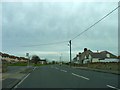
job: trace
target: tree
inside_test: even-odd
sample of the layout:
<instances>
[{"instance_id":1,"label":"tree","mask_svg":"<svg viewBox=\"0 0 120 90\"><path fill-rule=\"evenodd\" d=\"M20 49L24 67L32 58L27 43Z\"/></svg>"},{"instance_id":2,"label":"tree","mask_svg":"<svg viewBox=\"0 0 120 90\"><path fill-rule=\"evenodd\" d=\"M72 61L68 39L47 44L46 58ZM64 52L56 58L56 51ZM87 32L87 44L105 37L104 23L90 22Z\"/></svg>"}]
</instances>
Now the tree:
<instances>
[{"instance_id":1,"label":"tree","mask_svg":"<svg viewBox=\"0 0 120 90\"><path fill-rule=\"evenodd\" d=\"M33 55L31 60L33 60L31 61L35 64L39 63L37 62L41 60L40 59L37 55Z\"/></svg>"},{"instance_id":2,"label":"tree","mask_svg":"<svg viewBox=\"0 0 120 90\"><path fill-rule=\"evenodd\" d=\"M52 61L52 64L55 64L55 61Z\"/></svg>"}]
</instances>

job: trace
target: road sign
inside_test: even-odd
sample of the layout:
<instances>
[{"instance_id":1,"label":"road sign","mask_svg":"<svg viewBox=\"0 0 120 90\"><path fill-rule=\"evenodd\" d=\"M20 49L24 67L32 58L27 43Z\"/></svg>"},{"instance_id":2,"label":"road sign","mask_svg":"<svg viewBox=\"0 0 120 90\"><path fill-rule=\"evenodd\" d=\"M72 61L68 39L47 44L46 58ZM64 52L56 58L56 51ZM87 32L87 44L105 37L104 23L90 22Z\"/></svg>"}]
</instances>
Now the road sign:
<instances>
[{"instance_id":1,"label":"road sign","mask_svg":"<svg viewBox=\"0 0 120 90\"><path fill-rule=\"evenodd\" d=\"M29 53L26 53L26 56L29 57Z\"/></svg>"}]
</instances>

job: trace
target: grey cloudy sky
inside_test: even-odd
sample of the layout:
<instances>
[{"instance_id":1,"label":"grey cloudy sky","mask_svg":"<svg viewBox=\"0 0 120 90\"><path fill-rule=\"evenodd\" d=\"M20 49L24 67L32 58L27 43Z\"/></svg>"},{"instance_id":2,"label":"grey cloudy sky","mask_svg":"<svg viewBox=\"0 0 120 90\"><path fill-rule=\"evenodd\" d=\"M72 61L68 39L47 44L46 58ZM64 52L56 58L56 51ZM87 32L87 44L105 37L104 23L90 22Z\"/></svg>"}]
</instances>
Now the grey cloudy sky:
<instances>
[{"instance_id":1,"label":"grey cloudy sky","mask_svg":"<svg viewBox=\"0 0 120 90\"><path fill-rule=\"evenodd\" d=\"M52 45L48 45L32 46L30 45L37 45L47 43L51 43L64 41L69 40L77 35L93 24L104 16L118 6L118 2L78 2L80 3L72 2L33 2L6 2L2 3L2 52L20 56L25 56L25 53L29 52L31 56L32 55L35 54L41 56L39 57L44 58L59 60L60 53L62 53L62 59L65 60L69 60L69 51L68 42L60 44ZM74 57L78 52L82 52L84 47L86 47L91 50L94 51L100 50L98 51L106 50L111 52L115 54L116 56L118 53L118 12L117 10L114 12L102 21L85 33L72 41L72 56ZM32 47L22 47L24 46L30 46Z\"/></svg>"}]
</instances>

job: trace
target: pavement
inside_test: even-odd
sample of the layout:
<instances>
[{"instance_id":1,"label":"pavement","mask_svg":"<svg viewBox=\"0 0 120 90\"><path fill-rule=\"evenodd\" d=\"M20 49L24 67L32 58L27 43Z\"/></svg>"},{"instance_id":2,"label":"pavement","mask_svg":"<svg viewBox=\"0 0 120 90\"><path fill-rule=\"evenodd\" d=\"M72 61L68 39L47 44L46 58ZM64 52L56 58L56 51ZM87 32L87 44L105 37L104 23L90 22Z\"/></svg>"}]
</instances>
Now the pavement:
<instances>
[{"instance_id":1,"label":"pavement","mask_svg":"<svg viewBox=\"0 0 120 90\"><path fill-rule=\"evenodd\" d=\"M67 66L52 65L48 65L46 66L41 66L33 70L34 71L30 73L25 77L24 77L22 81L17 84L14 88L14 89L21 88L62 88L60 89L65 88L65 89L70 88L70 90L74 89L75 88L96 88L96 89L100 88L113 89L119 90L120 87L118 83L118 78L119 80L120 75L108 73L98 72L90 70L84 70L73 68L71 68Z\"/></svg>"},{"instance_id":2,"label":"pavement","mask_svg":"<svg viewBox=\"0 0 120 90\"><path fill-rule=\"evenodd\" d=\"M9 66L8 69L8 71L4 73L2 73L2 88L12 89L10 88L12 88L18 83L28 74L30 70L28 70L28 67L24 66ZM32 69L31 67L30 69Z\"/></svg>"}]
</instances>

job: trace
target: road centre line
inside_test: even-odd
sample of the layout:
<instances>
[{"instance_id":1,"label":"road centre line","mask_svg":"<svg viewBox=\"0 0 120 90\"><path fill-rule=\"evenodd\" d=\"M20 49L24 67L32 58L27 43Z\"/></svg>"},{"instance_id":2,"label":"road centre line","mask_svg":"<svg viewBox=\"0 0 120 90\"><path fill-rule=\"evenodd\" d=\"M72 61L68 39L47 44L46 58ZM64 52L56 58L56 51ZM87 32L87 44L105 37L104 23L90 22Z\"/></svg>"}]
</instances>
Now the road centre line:
<instances>
[{"instance_id":1,"label":"road centre line","mask_svg":"<svg viewBox=\"0 0 120 90\"><path fill-rule=\"evenodd\" d=\"M19 84L20 85L30 74L30 73L22 79L14 88L17 88Z\"/></svg>"},{"instance_id":2,"label":"road centre line","mask_svg":"<svg viewBox=\"0 0 120 90\"><path fill-rule=\"evenodd\" d=\"M82 76L78 75L74 73L72 73L72 75L82 78L87 80L91 80L89 78Z\"/></svg>"},{"instance_id":3,"label":"road centre line","mask_svg":"<svg viewBox=\"0 0 120 90\"><path fill-rule=\"evenodd\" d=\"M59 71L68 72L66 70L62 70L62 69Z\"/></svg>"},{"instance_id":4,"label":"road centre line","mask_svg":"<svg viewBox=\"0 0 120 90\"><path fill-rule=\"evenodd\" d=\"M105 85L108 87L113 89L120 90L119 88L114 87L110 85Z\"/></svg>"}]
</instances>

